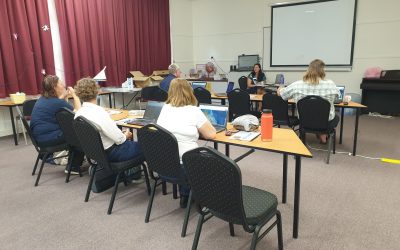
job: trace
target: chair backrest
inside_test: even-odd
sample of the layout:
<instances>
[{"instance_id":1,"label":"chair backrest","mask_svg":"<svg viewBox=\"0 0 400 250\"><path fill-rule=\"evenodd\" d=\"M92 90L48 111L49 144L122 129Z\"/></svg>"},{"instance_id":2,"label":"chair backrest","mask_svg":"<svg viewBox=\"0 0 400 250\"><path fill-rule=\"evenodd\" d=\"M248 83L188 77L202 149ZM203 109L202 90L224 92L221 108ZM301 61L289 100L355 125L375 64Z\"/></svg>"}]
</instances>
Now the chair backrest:
<instances>
[{"instance_id":1,"label":"chair backrest","mask_svg":"<svg viewBox=\"0 0 400 250\"><path fill-rule=\"evenodd\" d=\"M216 216L227 221L243 225L245 222L244 210L242 196L242 184L241 171L235 162L213 148L207 147L200 147L185 153L182 158L183 163L195 202L202 208L208 208Z\"/></svg>"},{"instance_id":2,"label":"chair backrest","mask_svg":"<svg viewBox=\"0 0 400 250\"><path fill-rule=\"evenodd\" d=\"M32 112L37 100L35 99L33 100L28 100L23 103L23 107L22 111L23 115L26 119L30 120L30 119Z\"/></svg>"},{"instance_id":3,"label":"chair backrest","mask_svg":"<svg viewBox=\"0 0 400 250\"><path fill-rule=\"evenodd\" d=\"M142 128L137 131L138 142L144 154L147 163L150 170L157 173L162 176L176 178L182 180L180 159L179 154L178 143L174 135L165 129L158 125L154 124L148 124Z\"/></svg>"},{"instance_id":4,"label":"chair backrest","mask_svg":"<svg viewBox=\"0 0 400 250\"><path fill-rule=\"evenodd\" d=\"M97 129L90 121L83 117L79 115L73 122L73 127L78 138L82 149L86 156L90 159L96 161L98 165L106 169L110 169L109 163L104 149L100 135Z\"/></svg>"},{"instance_id":5,"label":"chair backrest","mask_svg":"<svg viewBox=\"0 0 400 250\"><path fill-rule=\"evenodd\" d=\"M56 118L62 131L64 135L64 137L67 143L71 146L78 149L81 149L81 145L77 135L73 127L73 123L75 114L70 110L66 108L62 108L61 110L56 113Z\"/></svg>"},{"instance_id":6,"label":"chair backrest","mask_svg":"<svg viewBox=\"0 0 400 250\"><path fill-rule=\"evenodd\" d=\"M245 91L237 88L228 93L229 108L230 118L235 118L242 115L248 114L252 113L250 111L250 95Z\"/></svg>"},{"instance_id":7,"label":"chair backrest","mask_svg":"<svg viewBox=\"0 0 400 250\"><path fill-rule=\"evenodd\" d=\"M297 102L300 124L300 129L304 130L323 131L327 131L328 127L330 108L330 103L325 99L319 96L315 96L311 95L312 96L307 96L303 98Z\"/></svg>"},{"instance_id":8,"label":"chair backrest","mask_svg":"<svg viewBox=\"0 0 400 250\"><path fill-rule=\"evenodd\" d=\"M37 151L38 153L40 150L40 149L36 140L32 134L32 132L30 128L30 126L24 115L22 113L18 114L20 115L22 122L26 131L27 131L28 135L30 138L32 142L32 143ZM17 109L18 112L21 112L19 111L21 110Z\"/></svg>"},{"instance_id":9,"label":"chair backrest","mask_svg":"<svg viewBox=\"0 0 400 250\"><path fill-rule=\"evenodd\" d=\"M142 88L141 93L141 99L145 101L149 100L153 100L154 92L157 90L158 86L150 86Z\"/></svg>"},{"instance_id":10,"label":"chair backrest","mask_svg":"<svg viewBox=\"0 0 400 250\"><path fill-rule=\"evenodd\" d=\"M245 76L241 76L238 80L239 86L241 90L247 90L247 77Z\"/></svg>"},{"instance_id":11,"label":"chair backrest","mask_svg":"<svg viewBox=\"0 0 400 250\"><path fill-rule=\"evenodd\" d=\"M151 100L157 101L160 102L164 102L166 101L168 97L168 93L159 87L157 86L158 87L154 90L153 95Z\"/></svg>"},{"instance_id":12,"label":"chair backrest","mask_svg":"<svg viewBox=\"0 0 400 250\"><path fill-rule=\"evenodd\" d=\"M207 89L200 87L198 87L194 89L194 94L199 104L200 103L204 103L211 104L211 94Z\"/></svg>"},{"instance_id":13,"label":"chair backrest","mask_svg":"<svg viewBox=\"0 0 400 250\"><path fill-rule=\"evenodd\" d=\"M273 116L274 124L281 125L288 125L289 123L288 106L288 102L282 99L281 97L271 93L266 93L263 95L262 104L262 109L271 109L272 111Z\"/></svg>"}]
</instances>

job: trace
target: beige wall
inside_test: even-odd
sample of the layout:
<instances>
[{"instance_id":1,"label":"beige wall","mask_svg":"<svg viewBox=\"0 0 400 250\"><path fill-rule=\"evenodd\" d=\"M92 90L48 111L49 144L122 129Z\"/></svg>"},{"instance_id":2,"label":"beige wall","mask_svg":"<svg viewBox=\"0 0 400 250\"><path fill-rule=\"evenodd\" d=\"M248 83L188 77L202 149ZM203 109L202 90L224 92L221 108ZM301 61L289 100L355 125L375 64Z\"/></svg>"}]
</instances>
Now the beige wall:
<instances>
[{"instance_id":1,"label":"beige wall","mask_svg":"<svg viewBox=\"0 0 400 250\"><path fill-rule=\"evenodd\" d=\"M191 21L192 27L192 37L193 45L192 49L193 59L191 63L186 60L190 58L181 56L186 53L190 39L173 40L173 52L176 62L181 60L185 63L184 71L198 63L205 63L212 55L225 71L229 71L229 65L237 63L237 56L241 54L257 54L262 55L263 37L263 27L270 26L270 5L280 1L266 0L178 0L171 0L171 14L178 14L172 20L171 25L173 29L172 37L179 36L184 31L189 34L188 29ZM398 14L400 7L400 1L396 0L358 0L358 7L353 68L348 72L328 72L328 77L342 85L346 85L346 92L361 93L359 86L366 67L379 66L384 69L400 69L400 31L400 18ZM291 82L301 78L303 72L267 71L267 77L273 81L276 73L284 73L286 82ZM230 73L230 80L236 81L243 73ZM188 19L188 13L192 15L192 20L181 20L178 16L184 16ZM182 22L186 23L185 27L182 27ZM265 58L267 63L269 58Z\"/></svg>"}]
</instances>

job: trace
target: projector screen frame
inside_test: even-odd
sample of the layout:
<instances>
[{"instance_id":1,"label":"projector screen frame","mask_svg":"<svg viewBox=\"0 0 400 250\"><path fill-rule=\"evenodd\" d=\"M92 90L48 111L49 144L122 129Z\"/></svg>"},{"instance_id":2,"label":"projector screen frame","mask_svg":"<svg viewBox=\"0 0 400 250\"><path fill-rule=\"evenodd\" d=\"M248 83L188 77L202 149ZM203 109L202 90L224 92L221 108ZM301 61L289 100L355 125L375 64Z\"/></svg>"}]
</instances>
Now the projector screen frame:
<instances>
[{"instance_id":1,"label":"projector screen frame","mask_svg":"<svg viewBox=\"0 0 400 250\"><path fill-rule=\"evenodd\" d=\"M282 65L278 64L274 65L272 63L273 52L272 48L273 42L273 9L276 8L286 7L290 6L303 5L319 3L335 1L339 1L337 0L313 0L315 1L310 1L304 2L306 1L291 3L287 3L277 4L271 5L271 12L270 45L270 68L274 68L279 67L283 68L290 67L294 68L297 67L307 67L308 65L309 64L299 65ZM358 0L353 0L355 1L354 6L353 20L352 29L352 36L350 58L350 63L348 64L326 64L326 67L353 67L354 49L355 38L356 26L356 20L357 10Z\"/></svg>"}]
</instances>

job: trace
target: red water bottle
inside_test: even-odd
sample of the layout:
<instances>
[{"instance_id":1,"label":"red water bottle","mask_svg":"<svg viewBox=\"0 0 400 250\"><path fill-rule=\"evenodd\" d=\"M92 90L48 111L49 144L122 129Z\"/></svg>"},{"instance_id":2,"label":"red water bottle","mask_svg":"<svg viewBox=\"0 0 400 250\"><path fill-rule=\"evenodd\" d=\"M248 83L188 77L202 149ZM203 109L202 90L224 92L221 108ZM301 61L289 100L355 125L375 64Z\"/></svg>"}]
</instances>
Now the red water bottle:
<instances>
[{"instance_id":1,"label":"red water bottle","mask_svg":"<svg viewBox=\"0 0 400 250\"><path fill-rule=\"evenodd\" d=\"M264 109L261 118L261 140L264 141L272 141L273 127L273 119L272 110L268 109Z\"/></svg>"}]
</instances>

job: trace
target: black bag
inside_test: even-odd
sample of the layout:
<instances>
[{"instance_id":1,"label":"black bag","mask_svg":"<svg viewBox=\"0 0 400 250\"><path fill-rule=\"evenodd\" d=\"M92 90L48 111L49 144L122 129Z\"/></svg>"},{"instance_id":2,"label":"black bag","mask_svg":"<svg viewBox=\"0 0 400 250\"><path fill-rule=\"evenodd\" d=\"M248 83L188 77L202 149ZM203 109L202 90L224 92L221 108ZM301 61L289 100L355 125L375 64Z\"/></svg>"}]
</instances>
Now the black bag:
<instances>
[{"instance_id":1,"label":"black bag","mask_svg":"<svg viewBox=\"0 0 400 250\"><path fill-rule=\"evenodd\" d=\"M101 167L102 166L97 166L96 171L93 182L91 188L94 193L99 193L104 191L114 186L116 178L117 175L113 173L110 169ZM93 167L91 167L89 173L91 177L94 173L93 172Z\"/></svg>"}]
</instances>

